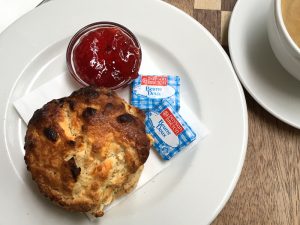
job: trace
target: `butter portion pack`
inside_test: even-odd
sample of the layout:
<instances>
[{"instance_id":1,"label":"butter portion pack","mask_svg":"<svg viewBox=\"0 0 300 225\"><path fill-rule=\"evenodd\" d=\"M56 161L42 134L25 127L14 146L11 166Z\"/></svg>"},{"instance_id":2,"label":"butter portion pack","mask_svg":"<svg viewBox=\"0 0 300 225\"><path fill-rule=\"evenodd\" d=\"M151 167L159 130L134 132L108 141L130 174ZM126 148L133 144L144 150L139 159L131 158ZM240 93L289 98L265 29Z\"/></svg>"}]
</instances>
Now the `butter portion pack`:
<instances>
[{"instance_id":1,"label":"butter portion pack","mask_svg":"<svg viewBox=\"0 0 300 225\"><path fill-rule=\"evenodd\" d=\"M139 75L139 77L133 81L132 88L131 104L145 111L153 109L155 105L159 104L163 99L167 99L175 110L178 111L180 107L180 76L162 75L164 76L156 75Z\"/></svg>"},{"instance_id":2,"label":"butter portion pack","mask_svg":"<svg viewBox=\"0 0 300 225\"><path fill-rule=\"evenodd\" d=\"M156 150L161 156L165 161L170 159L195 140L197 136L195 132L192 129L173 107L169 101L165 99L158 104L150 111L146 111L146 132L152 135L154 139L154 146Z\"/></svg>"}]
</instances>

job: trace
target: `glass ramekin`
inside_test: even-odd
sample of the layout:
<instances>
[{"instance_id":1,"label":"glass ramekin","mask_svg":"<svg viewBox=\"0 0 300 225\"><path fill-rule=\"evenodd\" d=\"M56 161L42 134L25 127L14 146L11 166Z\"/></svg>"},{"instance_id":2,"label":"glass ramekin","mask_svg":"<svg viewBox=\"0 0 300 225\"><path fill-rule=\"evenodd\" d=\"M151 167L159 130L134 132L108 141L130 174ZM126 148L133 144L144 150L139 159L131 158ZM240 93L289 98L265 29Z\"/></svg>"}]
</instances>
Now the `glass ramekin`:
<instances>
[{"instance_id":1,"label":"glass ramekin","mask_svg":"<svg viewBox=\"0 0 300 225\"><path fill-rule=\"evenodd\" d=\"M73 62L73 51L79 42L82 36L83 36L89 32L98 28L103 27L116 27L120 29L125 33L132 39L136 46L139 50L139 54L140 56L138 68L136 74L136 76L139 70L142 58L142 53L139 41L137 39L133 33L127 28L122 25L119 24L114 22L104 21L100 21L102 22L96 22L88 25L80 29L71 39L67 48L66 57L67 66L70 73L76 81L80 84L84 86L88 86L91 85L87 83L83 80L81 78L76 72ZM127 86L134 80L129 78L129 79L123 81L119 84L115 86L111 87L109 87L110 89L114 90Z\"/></svg>"}]
</instances>

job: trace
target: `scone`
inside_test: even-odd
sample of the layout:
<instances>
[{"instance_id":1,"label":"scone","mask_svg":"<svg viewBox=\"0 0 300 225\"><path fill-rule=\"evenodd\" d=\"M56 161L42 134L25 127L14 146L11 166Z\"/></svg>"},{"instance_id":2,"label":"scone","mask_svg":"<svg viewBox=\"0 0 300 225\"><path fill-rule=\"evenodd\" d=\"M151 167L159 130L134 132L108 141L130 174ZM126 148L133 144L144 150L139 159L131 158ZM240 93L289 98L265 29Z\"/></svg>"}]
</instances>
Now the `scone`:
<instances>
[{"instance_id":1,"label":"scone","mask_svg":"<svg viewBox=\"0 0 300 225\"><path fill-rule=\"evenodd\" d=\"M35 112L29 123L25 139L25 161L33 179L37 184L41 192L47 197L61 206L69 210L83 212L88 212L97 217L102 216L104 207L109 204L116 198L131 191L137 183L149 154L151 138L146 134L144 122L145 116L143 112L127 103L114 92L104 88L87 87L76 91L68 97L51 101Z\"/></svg>"}]
</instances>

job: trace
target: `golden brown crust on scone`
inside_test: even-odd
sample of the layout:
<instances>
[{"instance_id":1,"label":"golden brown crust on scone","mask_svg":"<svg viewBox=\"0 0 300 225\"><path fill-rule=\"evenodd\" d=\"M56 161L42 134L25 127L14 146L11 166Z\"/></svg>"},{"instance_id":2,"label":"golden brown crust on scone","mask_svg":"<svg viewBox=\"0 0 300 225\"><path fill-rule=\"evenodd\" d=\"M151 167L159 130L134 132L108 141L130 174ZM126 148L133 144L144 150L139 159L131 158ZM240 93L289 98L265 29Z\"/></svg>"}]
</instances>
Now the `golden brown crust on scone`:
<instances>
[{"instance_id":1,"label":"golden brown crust on scone","mask_svg":"<svg viewBox=\"0 0 300 225\"><path fill-rule=\"evenodd\" d=\"M32 177L36 182L40 190L44 195L65 208L73 211L88 212L96 216L102 216L104 206L109 204L117 197L132 190L138 181L144 164L148 157L150 148L150 141L145 132L144 120L145 116L142 111L128 104L116 95L113 91L103 88L86 87L76 91L68 97L51 101L35 112L29 123L25 139L25 160L28 170L32 173Z\"/></svg>"}]
</instances>

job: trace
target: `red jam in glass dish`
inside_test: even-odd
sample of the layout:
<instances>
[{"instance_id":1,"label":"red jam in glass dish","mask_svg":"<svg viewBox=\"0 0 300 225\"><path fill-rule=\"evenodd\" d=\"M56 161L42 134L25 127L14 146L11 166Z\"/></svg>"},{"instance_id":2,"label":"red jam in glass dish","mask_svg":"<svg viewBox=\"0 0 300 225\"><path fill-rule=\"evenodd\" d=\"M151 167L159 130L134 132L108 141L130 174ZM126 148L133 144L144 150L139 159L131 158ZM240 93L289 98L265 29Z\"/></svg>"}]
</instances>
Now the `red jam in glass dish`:
<instances>
[{"instance_id":1,"label":"red jam in glass dish","mask_svg":"<svg viewBox=\"0 0 300 225\"><path fill-rule=\"evenodd\" d=\"M74 35L69 44L66 55L68 68L73 77L81 84L85 86L92 85L106 87L112 89L117 89L130 84L133 79L137 78L142 56L140 45L133 33L123 26L112 22L98 22L86 26L80 30Z\"/></svg>"}]
</instances>

